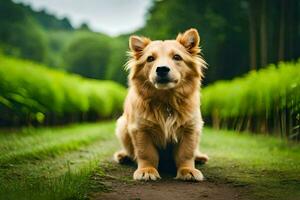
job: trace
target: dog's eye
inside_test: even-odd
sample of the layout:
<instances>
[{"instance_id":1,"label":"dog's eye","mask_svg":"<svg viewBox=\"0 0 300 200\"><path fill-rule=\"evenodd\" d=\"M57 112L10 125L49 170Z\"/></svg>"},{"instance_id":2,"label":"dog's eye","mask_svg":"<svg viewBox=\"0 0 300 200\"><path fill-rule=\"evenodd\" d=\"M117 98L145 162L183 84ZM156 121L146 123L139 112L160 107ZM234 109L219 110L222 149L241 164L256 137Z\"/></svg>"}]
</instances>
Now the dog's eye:
<instances>
[{"instance_id":1,"label":"dog's eye","mask_svg":"<svg viewBox=\"0 0 300 200\"><path fill-rule=\"evenodd\" d=\"M175 60L178 61L182 60L182 57L180 55L176 54L173 56L174 61Z\"/></svg>"},{"instance_id":2,"label":"dog's eye","mask_svg":"<svg viewBox=\"0 0 300 200\"><path fill-rule=\"evenodd\" d=\"M152 56L148 56L147 58L147 62L151 62L155 60L156 59Z\"/></svg>"}]
</instances>

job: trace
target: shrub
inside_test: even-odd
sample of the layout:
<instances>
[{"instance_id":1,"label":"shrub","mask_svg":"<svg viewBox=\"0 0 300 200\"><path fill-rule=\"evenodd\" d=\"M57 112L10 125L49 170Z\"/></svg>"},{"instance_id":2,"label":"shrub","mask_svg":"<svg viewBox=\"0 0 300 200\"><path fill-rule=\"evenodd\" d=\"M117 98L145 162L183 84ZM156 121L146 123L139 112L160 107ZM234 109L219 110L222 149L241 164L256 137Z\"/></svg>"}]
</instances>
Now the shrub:
<instances>
[{"instance_id":1,"label":"shrub","mask_svg":"<svg viewBox=\"0 0 300 200\"><path fill-rule=\"evenodd\" d=\"M99 118L110 117L121 111L124 97L126 93L126 89L118 84L110 81L100 81L84 78L61 71L55 71L32 62L1 56L0 57L0 114L1 112L0 121L2 125L14 125L34 123L43 123L50 124L89 119L89 115L93 115L92 119Z\"/></svg>"},{"instance_id":2,"label":"shrub","mask_svg":"<svg viewBox=\"0 0 300 200\"><path fill-rule=\"evenodd\" d=\"M203 115L216 127L225 127L237 129L249 129L253 131L279 133L283 136L287 136L291 138L299 138L300 106L300 60L296 63L281 63L277 66L271 65L266 68L248 73L245 77L235 79L231 81L220 81L203 89L202 95L203 103L202 107Z\"/></svg>"}]
</instances>

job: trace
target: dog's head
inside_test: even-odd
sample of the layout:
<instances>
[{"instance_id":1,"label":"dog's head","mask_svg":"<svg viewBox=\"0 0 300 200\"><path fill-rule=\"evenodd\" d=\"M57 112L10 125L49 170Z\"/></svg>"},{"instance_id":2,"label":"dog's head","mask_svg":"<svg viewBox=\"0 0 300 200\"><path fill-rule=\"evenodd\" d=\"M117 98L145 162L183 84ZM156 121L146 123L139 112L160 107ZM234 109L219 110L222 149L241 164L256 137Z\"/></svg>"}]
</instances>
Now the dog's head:
<instances>
[{"instance_id":1,"label":"dog's head","mask_svg":"<svg viewBox=\"0 0 300 200\"><path fill-rule=\"evenodd\" d=\"M131 36L129 40L130 53L131 57L129 61L128 68L130 68L130 81L136 81L137 83L142 85L147 84L151 84L156 90L166 90L182 86L182 85L195 80L199 82L202 76L202 68L205 67L205 61L199 56L200 50L199 45L200 39L196 29L190 29L185 32L177 36L176 40L154 41L144 37Z\"/></svg>"}]
</instances>

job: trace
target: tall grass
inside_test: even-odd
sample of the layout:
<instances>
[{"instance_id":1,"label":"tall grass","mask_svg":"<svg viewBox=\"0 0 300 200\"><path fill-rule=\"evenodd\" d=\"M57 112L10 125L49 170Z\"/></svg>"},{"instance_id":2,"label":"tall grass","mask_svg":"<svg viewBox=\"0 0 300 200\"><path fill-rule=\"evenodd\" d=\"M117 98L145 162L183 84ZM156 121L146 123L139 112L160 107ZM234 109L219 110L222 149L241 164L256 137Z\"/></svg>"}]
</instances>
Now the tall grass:
<instances>
[{"instance_id":1,"label":"tall grass","mask_svg":"<svg viewBox=\"0 0 300 200\"><path fill-rule=\"evenodd\" d=\"M300 140L300 65L300 61L294 63L290 62L286 63L280 63L278 66L272 65L258 71L253 71L241 78L237 78L231 81L220 81L203 89L202 96L203 105L202 106L203 114L212 125L216 128L232 128L238 130L249 130L254 132L258 132L278 134L287 138Z\"/></svg>"},{"instance_id":2,"label":"tall grass","mask_svg":"<svg viewBox=\"0 0 300 200\"><path fill-rule=\"evenodd\" d=\"M109 81L100 81L83 78L79 76L60 71L52 70L41 65L32 62L6 57L0 55L0 121L1 125L39 124L53 124L109 117L121 111L123 100L126 94L126 89L119 84Z\"/></svg>"}]
</instances>

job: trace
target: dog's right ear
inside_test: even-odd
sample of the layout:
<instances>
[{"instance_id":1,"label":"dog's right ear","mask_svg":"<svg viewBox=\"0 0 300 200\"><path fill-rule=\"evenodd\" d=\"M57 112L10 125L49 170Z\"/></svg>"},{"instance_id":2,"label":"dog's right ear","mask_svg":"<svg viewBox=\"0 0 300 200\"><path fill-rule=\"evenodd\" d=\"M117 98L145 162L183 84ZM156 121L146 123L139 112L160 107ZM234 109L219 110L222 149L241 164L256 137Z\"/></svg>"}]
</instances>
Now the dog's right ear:
<instances>
[{"instance_id":1,"label":"dog's right ear","mask_svg":"<svg viewBox=\"0 0 300 200\"><path fill-rule=\"evenodd\" d=\"M129 41L129 47L131 51L135 57L139 57L141 56L144 49L151 41L150 39L143 37L136 36L134 35L135 36L130 36Z\"/></svg>"}]
</instances>

